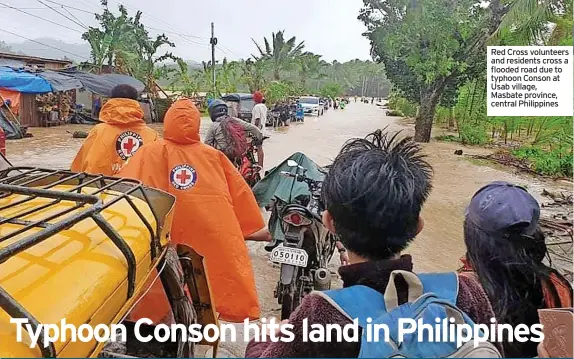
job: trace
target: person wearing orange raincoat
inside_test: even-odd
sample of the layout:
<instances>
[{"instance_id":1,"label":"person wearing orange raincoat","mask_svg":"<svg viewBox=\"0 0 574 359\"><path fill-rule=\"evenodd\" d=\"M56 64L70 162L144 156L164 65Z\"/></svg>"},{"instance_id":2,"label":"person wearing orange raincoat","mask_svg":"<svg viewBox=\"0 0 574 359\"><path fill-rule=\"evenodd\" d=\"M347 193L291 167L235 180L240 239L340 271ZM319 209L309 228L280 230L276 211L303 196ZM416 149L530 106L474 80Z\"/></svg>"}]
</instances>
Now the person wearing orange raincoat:
<instances>
[{"instance_id":1,"label":"person wearing orange raincoat","mask_svg":"<svg viewBox=\"0 0 574 359\"><path fill-rule=\"evenodd\" d=\"M112 89L111 99L107 101L100 111L99 118L103 123L97 125L91 130L72 163L71 170L75 172L86 172L92 174L115 175L122 167L144 144L156 141L159 137L158 133L147 126L143 118L144 113L137 100L137 90L130 85L118 85Z\"/></svg>"},{"instance_id":2,"label":"person wearing orange raincoat","mask_svg":"<svg viewBox=\"0 0 574 359\"><path fill-rule=\"evenodd\" d=\"M188 245L204 257L213 300L220 319L232 322L241 322L247 319L259 319L260 313L253 272L245 240L269 241L270 237L252 191L228 158L223 153L200 141L199 129L201 120L199 111L189 99L182 99L175 102L165 114L163 139L145 146L138 151L121 171L119 176L140 180L146 185L171 193L176 199L171 235L172 243ZM157 324L169 322L170 308L160 281L156 281L150 291L134 309L129 320L147 318Z\"/></svg>"}]
</instances>

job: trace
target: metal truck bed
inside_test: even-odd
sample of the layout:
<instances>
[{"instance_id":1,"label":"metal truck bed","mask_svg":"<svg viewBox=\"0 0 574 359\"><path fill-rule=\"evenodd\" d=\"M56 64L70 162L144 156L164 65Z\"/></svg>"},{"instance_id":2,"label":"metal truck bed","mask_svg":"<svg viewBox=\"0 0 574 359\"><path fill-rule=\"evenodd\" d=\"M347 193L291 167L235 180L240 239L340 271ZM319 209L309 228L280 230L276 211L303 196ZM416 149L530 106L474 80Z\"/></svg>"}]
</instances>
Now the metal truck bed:
<instances>
[{"instance_id":1,"label":"metal truck bed","mask_svg":"<svg viewBox=\"0 0 574 359\"><path fill-rule=\"evenodd\" d=\"M137 181L57 170L21 167L0 170L0 308L0 357L83 357L96 355L103 345L94 340L88 343L65 341L43 348L29 348L26 331L23 344L16 341L16 325L9 322L11 317L26 318L33 324L59 324L61 319L77 327L85 323L94 326L101 323L108 325L120 322L156 272L155 268L162 264L164 250L167 243L174 197L166 193L144 187Z\"/></svg>"}]
</instances>

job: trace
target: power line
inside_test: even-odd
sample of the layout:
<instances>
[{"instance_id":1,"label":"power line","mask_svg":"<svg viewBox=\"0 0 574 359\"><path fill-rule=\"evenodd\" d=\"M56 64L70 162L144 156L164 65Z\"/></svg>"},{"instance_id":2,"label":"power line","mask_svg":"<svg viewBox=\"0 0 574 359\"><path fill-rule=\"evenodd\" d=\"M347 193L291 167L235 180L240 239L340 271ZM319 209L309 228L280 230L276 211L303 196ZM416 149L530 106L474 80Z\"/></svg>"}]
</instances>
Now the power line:
<instances>
[{"instance_id":1,"label":"power line","mask_svg":"<svg viewBox=\"0 0 574 359\"><path fill-rule=\"evenodd\" d=\"M81 59L85 60L87 59L83 56L69 51L63 50L54 46L49 45L23 36L4 29L0 27L0 31L10 34L35 43L43 46L57 50L63 53L67 53L68 54L73 55Z\"/></svg>"},{"instance_id":2,"label":"power line","mask_svg":"<svg viewBox=\"0 0 574 359\"><path fill-rule=\"evenodd\" d=\"M0 3L0 5L23 13L28 15L42 20L67 29L77 32L81 34L82 32L78 30L56 22L44 18L17 8L11 6L3 3Z\"/></svg>"},{"instance_id":3,"label":"power line","mask_svg":"<svg viewBox=\"0 0 574 359\"><path fill-rule=\"evenodd\" d=\"M197 40L188 39L188 35L172 31L165 30L145 25L145 28L169 34L175 35L179 37L185 41L189 43L201 46L208 47L208 45L197 41Z\"/></svg>"},{"instance_id":4,"label":"power line","mask_svg":"<svg viewBox=\"0 0 574 359\"><path fill-rule=\"evenodd\" d=\"M167 33L172 33L184 37L192 38L200 40L208 40L211 38L192 35L186 33L182 30L163 20L157 17L144 12L140 10L143 16L145 16L157 22L167 26L170 30L171 29L175 31L170 31L158 30ZM117 4L124 6L126 9L134 11L134 9L127 5L116 0L111 0ZM151 27L145 26L151 29Z\"/></svg>"},{"instance_id":5,"label":"power line","mask_svg":"<svg viewBox=\"0 0 574 359\"><path fill-rule=\"evenodd\" d=\"M83 24L75 20L74 20L60 12L54 8L48 5L41 0L37 0L38 2L52 10L65 18L73 22L77 25L86 29L88 28Z\"/></svg>"},{"instance_id":6,"label":"power line","mask_svg":"<svg viewBox=\"0 0 574 359\"><path fill-rule=\"evenodd\" d=\"M87 26L73 14L66 8L63 6L62 5L62 9L65 11L76 20L82 25L83 25L84 28L88 29L88 26Z\"/></svg>"},{"instance_id":7,"label":"power line","mask_svg":"<svg viewBox=\"0 0 574 359\"><path fill-rule=\"evenodd\" d=\"M200 37L188 35L183 33L173 31L165 30L153 27L148 26L144 26L148 29L166 33L166 34L170 34L175 35L182 39L184 41L191 44L201 46L205 48L210 48L207 44L188 38L191 37L196 38L200 38ZM94 15L95 12L72 6L63 4L56 1L50 0L43 0L53 4L58 5L65 9L67 8L89 14ZM117 3L121 5L120 3L116 2ZM205 38L207 40L209 39Z\"/></svg>"},{"instance_id":8,"label":"power line","mask_svg":"<svg viewBox=\"0 0 574 359\"><path fill-rule=\"evenodd\" d=\"M57 5L61 6L63 8L69 8L74 10L79 11L93 15L96 13L94 11L90 11L75 7L69 5L65 5L61 3L55 1L49 0L44 0L47 2Z\"/></svg>"},{"instance_id":9,"label":"power line","mask_svg":"<svg viewBox=\"0 0 574 359\"><path fill-rule=\"evenodd\" d=\"M236 57L241 58L241 56L236 53L231 49L230 48L220 44L218 44L218 45L222 51L229 53L236 56Z\"/></svg>"}]
</instances>

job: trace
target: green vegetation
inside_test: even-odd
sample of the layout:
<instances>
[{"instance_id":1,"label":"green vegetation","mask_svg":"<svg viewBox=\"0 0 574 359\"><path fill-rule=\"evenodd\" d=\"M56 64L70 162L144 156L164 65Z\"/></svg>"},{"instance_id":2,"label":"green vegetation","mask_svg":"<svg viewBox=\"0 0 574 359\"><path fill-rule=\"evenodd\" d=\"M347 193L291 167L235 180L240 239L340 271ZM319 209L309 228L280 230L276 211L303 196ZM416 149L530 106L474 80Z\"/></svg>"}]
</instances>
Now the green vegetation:
<instances>
[{"instance_id":1,"label":"green vegetation","mask_svg":"<svg viewBox=\"0 0 574 359\"><path fill-rule=\"evenodd\" d=\"M395 93L417 107L416 115L415 140L427 143L430 139L433 121L437 118L459 119L463 108L471 122L485 122L486 115L479 107L485 107L486 83L486 45L506 45L553 44L572 45L572 0L489 0L481 4L473 0L452 1L448 0L364 0L364 6L358 18L367 25L366 35L372 43L372 49L375 59L385 65L387 75L393 84ZM479 136L475 123L464 128L474 132L468 136L461 136L471 143L484 142L486 136ZM505 128L504 133L512 133L511 128ZM503 121L503 125L512 125L507 121ZM470 116L478 112L479 116ZM478 124L483 128L489 127Z\"/></svg>"},{"instance_id":2,"label":"green vegetation","mask_svg":"<svg viewBox=\"0 0 574 359\"><path fill-rule=\"evenodd\" d=\"M334 98L344 95L344 90L340 84L336 83L332 82L334 83L329 83L323 86L320 90L320 95L325 97Z\"/></svg>"},{"instance_id":3,"label":"green vegetation","mask_svg":"<svg viewBox=\"0 0 574 359\"><path fill-rule=\"evenodd\" d=\"M329 63L321 59L320 55L302 51L304 43L295 44L294 38L284 41L282 32L273 34L274 42L264 39L265 45L260 48L261 54L245 60L231 61L224 59L221 64L216 64L216 80L218 93L263 91L268 101L274 102L287 96L311 94L329 97L351 96L383 97L388 95L391 85L385 74L382 65L367 61L355 60L344 63L337 62ZM212 85L211 64L203 62L204 69L183 69L179 66L170 66L169 80L161 79L160 83L167 86L172 90L187 93L210 92ZM281 50L281 45L286 48Z\"/></svg>"},{"instance_id":4,"label":"green vegetation","mask_svg":"<svg viewBox=\"0 0 574 359\"><path fill-rule=\"evenodd\" d=\"M457 135L447 134L434 137L438 141L457 142L466 145L497 145L510 148L513 156L529 164L532 169L541 174L552 176L572 176L573 151L574 145L572 133L573 117L486 117L486 89L483 82L470 82L461 88L455 104L452 108L438 106L434 119L435 123L452 131L456 131ZM417 106L392 93L389 99L389 108L405 113L405 116L412 117L416 115Z\"/></svg>"},{"instance_id":5,"label":"green vegetation","mask_svg":"<svg viewBox=\"0 0 574 359\"><path fill-rule=\"evenodd\" d=\"M416 140L425 142L430 139L431 124L436 123L459 134L438 136L437 140L458 142L470 145L490 144L509 148L511 155L539 173L555 176L572 176L572 131L573 121L571 117L488 117L486 111L487 88L485 55L487 45L527 45L531 44L572 45L572 0L518 0L508 1L488 0L488 7L477 7L474 1L427 0L423 1L397 0L364 0L365 5L359 17L368 27L367 36L371 39L376 59L384 63L393 86L389 101L389 108L399 111L410 117L416 117Z\"/></svg>"},{"instance_id":6,"label":"green vegetation","mask_svg":"<svg viewBox=\"0 0 574 359\"><path fill-rule=\"evenodd\" d=\"M94 15L100 26L89 28L81 37L91 45L91 61L81 65L86 69L98 73L106 71L108 67L113 67L114 71L131 75L145 83L148 92L153 96L157 96L158 84L171 90L177 91L186 96L194 96L201 92L207 92L207 96L218 96L222 93L263 91L270 102L278 101L292 95L313 94L332 97L347 95L355 95L373 97L385 97L390 89L390 83L383 70L383 65L368 61L355 60L344 63L324 61L320 55L305 51L305 44L294 37L287 37L284 31L277 31L269 37L263 37L261 42L253 38L256 53L251 58L231 61L225 58L216 62L216 81L214 90L210 61L201 63L201 67L192 66L165 50L176 46L164 33L152 39L141 20L141 11L131 16L123 5L119 5L117 14L108 9L108 0L101 0L102 13Z\"/></svg>"},{"instance_id":7,"label":"green vegetation","mask_svg":"<svg viewBox=\"0 0 574 359\"><path fill-rule=\"evenodd\" d=\"M548 151L539 147L529 146L512 151L512 153L516 158L524 160L532 164L534 170L542 174L552 176L562 176L573 177L573 163L574 159L571 151L554 150Z\"/></svg>"}]
</instances>

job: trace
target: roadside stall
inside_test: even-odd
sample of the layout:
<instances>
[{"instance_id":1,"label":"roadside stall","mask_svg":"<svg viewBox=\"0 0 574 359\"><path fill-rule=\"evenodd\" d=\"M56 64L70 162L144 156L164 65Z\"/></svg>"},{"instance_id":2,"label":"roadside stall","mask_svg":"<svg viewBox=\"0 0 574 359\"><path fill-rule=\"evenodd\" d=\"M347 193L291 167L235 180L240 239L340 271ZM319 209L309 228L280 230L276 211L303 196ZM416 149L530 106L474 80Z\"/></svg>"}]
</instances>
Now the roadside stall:
<instances>
[{"instance_id":1,"label":"roadside stall","mask_svg":"<svg viewBox=\"0 0 574 359\"><path fill-rule=\"evenodd\" d=\"M46 127L70 122L74 123L93 124L100 121L83 114L75 107L76 90L85 90L104 97L109 97L113 88L120 84L128 84L134 87L141 93L144 89L144 84L135 78L119 74L103 74L99 75L73 70L52 71L48 70L43 71L5 67L0 67L0 105L5 103L4 98L9 99L10 106L5 106L5 110L0 117L0 124L7 134L7 138L12 139L22 138L25 132L21 128L34 127Z\"/></svg>"}]
</instances>

